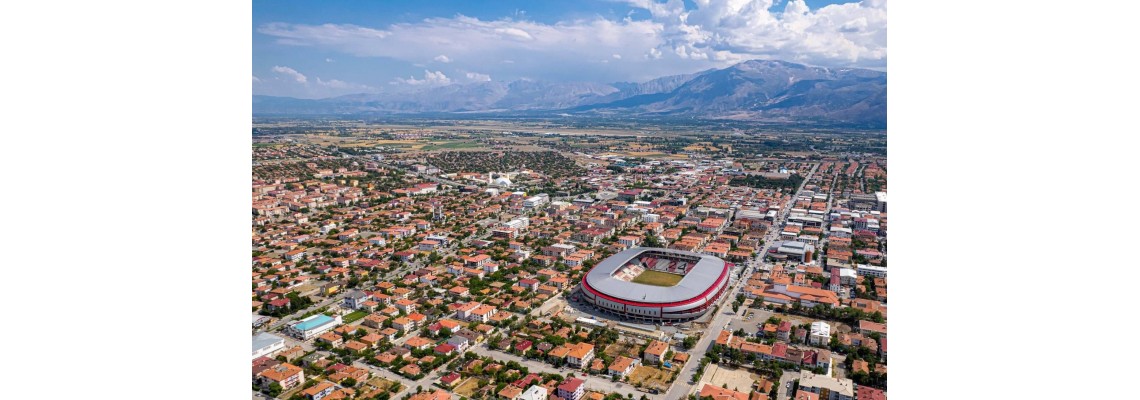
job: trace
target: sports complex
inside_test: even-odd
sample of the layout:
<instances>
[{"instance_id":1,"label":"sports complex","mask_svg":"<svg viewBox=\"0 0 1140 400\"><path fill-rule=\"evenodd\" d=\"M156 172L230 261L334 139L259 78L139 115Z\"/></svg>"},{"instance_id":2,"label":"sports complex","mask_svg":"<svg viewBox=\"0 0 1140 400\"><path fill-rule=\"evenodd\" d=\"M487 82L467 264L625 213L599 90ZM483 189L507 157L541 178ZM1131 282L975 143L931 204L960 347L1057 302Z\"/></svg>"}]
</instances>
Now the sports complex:
<instances>
[{"instance_id":1,"label":"sports complex","mask_svg":"<svg viewBox=\"0 0 1140 400\"><path fill-rule=\"evenodd\" d=\"M688 321L705 314L720 298L729 286L731 265L716 257L672 249L638 247L625 250L603 260L586 274L576 295L578 299L608 314L639 321L668 323Z\"/></svg>"}]
</instances>

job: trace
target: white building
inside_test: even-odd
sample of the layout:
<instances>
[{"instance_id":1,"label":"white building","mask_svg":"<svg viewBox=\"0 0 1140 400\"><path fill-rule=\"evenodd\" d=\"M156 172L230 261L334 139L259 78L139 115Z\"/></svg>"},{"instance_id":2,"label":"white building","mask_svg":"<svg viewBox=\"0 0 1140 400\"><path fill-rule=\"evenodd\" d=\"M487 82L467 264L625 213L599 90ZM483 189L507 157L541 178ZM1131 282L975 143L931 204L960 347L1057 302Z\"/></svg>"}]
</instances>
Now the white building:
<instances>
[{"instance_id":1,"label":"white building","mask_svg":"<svg viewBox=\"0 0 1140 400\"><path fill-rule=\"evenodd\" d=\"M786 241L781 244L776 253L787 255L789 259L794 259L804 263L810 263L812 259L812 255L815 251L815 249L812 245L795 241Z\"/></svg>"},{"instance_id":2,"label":"white building","mask_svg":"<svg viewBox=\"0 0 1140 400\"><path fill-rule=\"evenodd\" d=\"M337 326L343 324L341 316L330 317L323 314L317 314L296 322L291 323L286 330L290 335L302 340L307 340L320 335L331 330Z\"/></svg>"},{"instance_id":3,"label":"white building","mask_svg":"<svg viewBox=\"0 0 1140 400\"><path fill-rule=\"evenodd\" d=\"M507 174L488 173L488 184L492 186L497 186L507 188L511 187L513 184ZM498 178L494 178L495 174L500 176Z\"/></svg>"},{"instance_id":4,"label":"white building","mask_svg":"<svg viewBox=\"0 0 1140 400\"><path fill-rule=\"evenodd\" d=\"M857 275L855 270L850 268L837 268L832 271L838 270L840 276L841 284L848 285L855 285L857 282Z\"/></svg>"},{"instance_id":5,"label":"white building","mask_svg":"<svg viewBox=\"0 0 1140 400\"><path fill-rule=\"evenodd\" d=\"M829 229L829 235L840 238L849 238L853 235L852 229L843 227L834 227L834 226Z\"/></svg>"},{"instance_id":6,"label":"white building","mask_svg":"<svg viewBox=\"0 0 1140 400\"><path fill-rule=\"evenodd\" d=\"M527 208L533 208L541 206L549 202L549 195L544 193L538 195L527 198L523 201L523 206Z\"/></svg>"},{"instance_id":7,"label":"white building","mask_svg":"<svg viewBox=\"0 0 1140 400\"><path fill-rule=\"evenodd\" d=\"M503 227L512 228L522 231L529 227L529 217L520 217L511 220L507 222L503 223Z\"/></svg>"},{"instance_id":8,"label":"white building","mask_svg":"<svg viewBox=\"0 0 1140 400\"><path fill-rule=\"evenodd\" d=\"M810 329L809 342L813 345L826 346L830 341L831 334L830 332L831 328L829 324L821 321L811 323Z\"/></svg>"},{"instance_id":9,"label":"white building","mask_svg":"<svg viewBox=\"0 0 1140 400\"><path fill-rule=\"evenodd\" d=\"M348 292L345 296L343 302L346 308L355 310L360 308L364 302L373 299L370 295L362 291L354 289Z\"/></svg>"},{"instance_id":10,"label":"white building","mask_svg":"<svg viewBox=\"0 0 1140 400\"><path fill-rule=\"evenodd\" d=\"M531 387L521 394L518 400L547 400L548 396L548 392L546 388L541 386L533 385Z\"/></svg>"},{"instance_id":11,"label":"white building","mask_svg":"<svg viewBox=\"0 0 1140 400\"><path fill-rule=\"evenodd\" d=\"M252 359L256 359L263 356L271 357L277 352L285 348L285 339L276 335L264 332L252 337L252 347L253 345Z\"/></svg>"},{"instance_id":12,"label":"white building","mask_svg":"<svg viewBox=\"0 0 1140 400\"><path fill-rule=\"evenodd\" d=\"M799 382L799 390L805 391L817 394L820 400L853 400L855 397L855 391L852 379L838 379L823 375L817 375L807 370L801 370Z\"/></svg>"},{"instance_id":13,"label":"white building","mask_svg":"<svg viewBox=\"0 0 1140 400\"><path fill-rule=\"evenodd\" d=\"M860 275L875 277L887 277L887 268L878 266L866 265L857 265L857 273Z\"/></svg>"}]
</instances>

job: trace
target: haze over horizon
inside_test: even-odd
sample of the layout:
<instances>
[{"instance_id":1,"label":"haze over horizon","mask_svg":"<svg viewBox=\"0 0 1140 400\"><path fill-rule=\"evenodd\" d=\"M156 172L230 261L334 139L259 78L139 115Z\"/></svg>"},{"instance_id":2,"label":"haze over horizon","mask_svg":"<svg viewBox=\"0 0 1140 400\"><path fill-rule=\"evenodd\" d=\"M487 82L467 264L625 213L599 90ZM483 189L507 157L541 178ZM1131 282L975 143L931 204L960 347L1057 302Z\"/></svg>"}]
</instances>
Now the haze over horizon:
<instances>
[{"instance_id":1,"label":"haze over horizon","mask_svg":"<svg viewBox=\"0 0 1140 400\"><path fill-rule=\"evenodd\" d=\"M253 94L313 99L360 93L387 93L465 83L527 79L558 82L642 82L664 76L726 67L749 59L772 59L825 67L848 67L886 70L886 1L868 0L856 2L785 0L607 1L592 0L570 4L508 1L489 3L446 1L425 5L405 2L255 2L253 28Z\"/></svg>"}]
</instances>

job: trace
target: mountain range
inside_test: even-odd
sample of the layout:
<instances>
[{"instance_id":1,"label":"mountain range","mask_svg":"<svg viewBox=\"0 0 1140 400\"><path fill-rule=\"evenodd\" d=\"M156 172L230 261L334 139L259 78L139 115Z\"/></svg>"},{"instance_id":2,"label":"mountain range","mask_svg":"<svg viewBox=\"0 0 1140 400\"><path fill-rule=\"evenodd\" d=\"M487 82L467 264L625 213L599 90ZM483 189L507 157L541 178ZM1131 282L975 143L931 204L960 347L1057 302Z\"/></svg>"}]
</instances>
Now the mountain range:
<instances>
[{"instance_id":1,"label":"mountain range","mask_svg":"<svg viewBox=\"0 0 1140 400\"><path fill-rule=\"evenodd\" d=\"M646 117L684 117L776 122L856 124L877 127L886 127L886 72L865 69L816 67L775 60L750 60L722 69L713 69L691 74L667 76L641 83L549 82L525 79L507 82L497 81L448 85L400 93L357 94L321 99L305 99L254 95L253 110L255 115L342 115L346 114L377 115L440 113L500 114Z\"/></svg>"}]
</instances>

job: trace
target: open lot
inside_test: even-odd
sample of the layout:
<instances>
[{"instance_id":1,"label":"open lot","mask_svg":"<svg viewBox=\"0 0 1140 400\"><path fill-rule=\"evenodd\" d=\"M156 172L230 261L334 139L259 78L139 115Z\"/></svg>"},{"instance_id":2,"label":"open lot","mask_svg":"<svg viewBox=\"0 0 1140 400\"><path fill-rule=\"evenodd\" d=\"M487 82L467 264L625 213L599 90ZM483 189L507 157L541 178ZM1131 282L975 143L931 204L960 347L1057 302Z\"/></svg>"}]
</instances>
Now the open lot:
<instances>
[{"instance_id":1,"label":"open lot","mask_svg":"<svg viewBox=\"0 0 1140 400\"><path fill-rule=\"evenodd\" d=\"M749 308L746 313L744 318L740 320L734 320L730 326L730 330L734 331L739 328L743 328L747 333L753 333L757 330L756 326L765 322L769 317L774 316L782 320L788 321L794 326L798 326L815 322L819 320L803 316L774 312L762 309L755 309ZM848 333L852 331L851 327L841 322L830 320L822 320L831 325L833 331L841 333ZM746 319L749 314L755 314L751 319Z\"/></svg>"},{"instance_id":2,"label":"open lot","mask_svg":"<svg viewBox=\"0 0 1140 400\"><path fill-rule=\"evenodd\" d=\"M656 388L660 390L665 390L669 387L669 383L673 372L670 370L660 369L643 365L639 365L629 374L629 383L636 386L640 384L644 388Z\"/></svg>"},{"instance_id":3,"label":"open lot","mask_svg":"<svg viewBox=\"0 0 1140 400\"><path fill-rule=\"evenodd\" d=\"M638 349L636 344L625 341L620 341L607 346L603 353L612 357L623 356L637 357Z\"/></svg>"},{"instance_id":4,"label":"open lot","mask_svg":"<svg viewBox=\"0 0 1140 400\"><path fill-rule=\"evenodd\" d=\"M762 378L762 377L744 369L724 368L714 363L710 363L706 368L705 372L702 376L702 380L717 387L721 387L726 384L728 389L749 393L754 382Z\"/></svg>"},{"instance_id":5,"label":"open lot","mask_svg":"<svg viewBox=\"0 0 1140 400\"><path fill-rule=\"evenodd\" d=\"M661 286L665 287L674 286L684 277L682 275L650 270L646 270L631 280L632 282L656 286Z\"/></svg>"},{"instance_id":6,"label":"open lot","mask_svg":"<svg viewBox=\"0 0 1140 400\"><path fill-rule=\"evenodd\" d=\"M400 384L396 382L379 377L375 377L367 381L367 385L373 386L380 390L386 391L390 390L392 386L399 386Z\"/></svg>"},{"instance_id":7,"label":"open lot","mask_svg":"<svg viewBox=\"0 0 1140 400\"><path fill-rule=\"evenodd\" d=\"M460 385L456 386L455 393L461 396L470 398L480 388L478 383L478 379L472 377L462 382Z\"/></svg>"}]
</instances>

